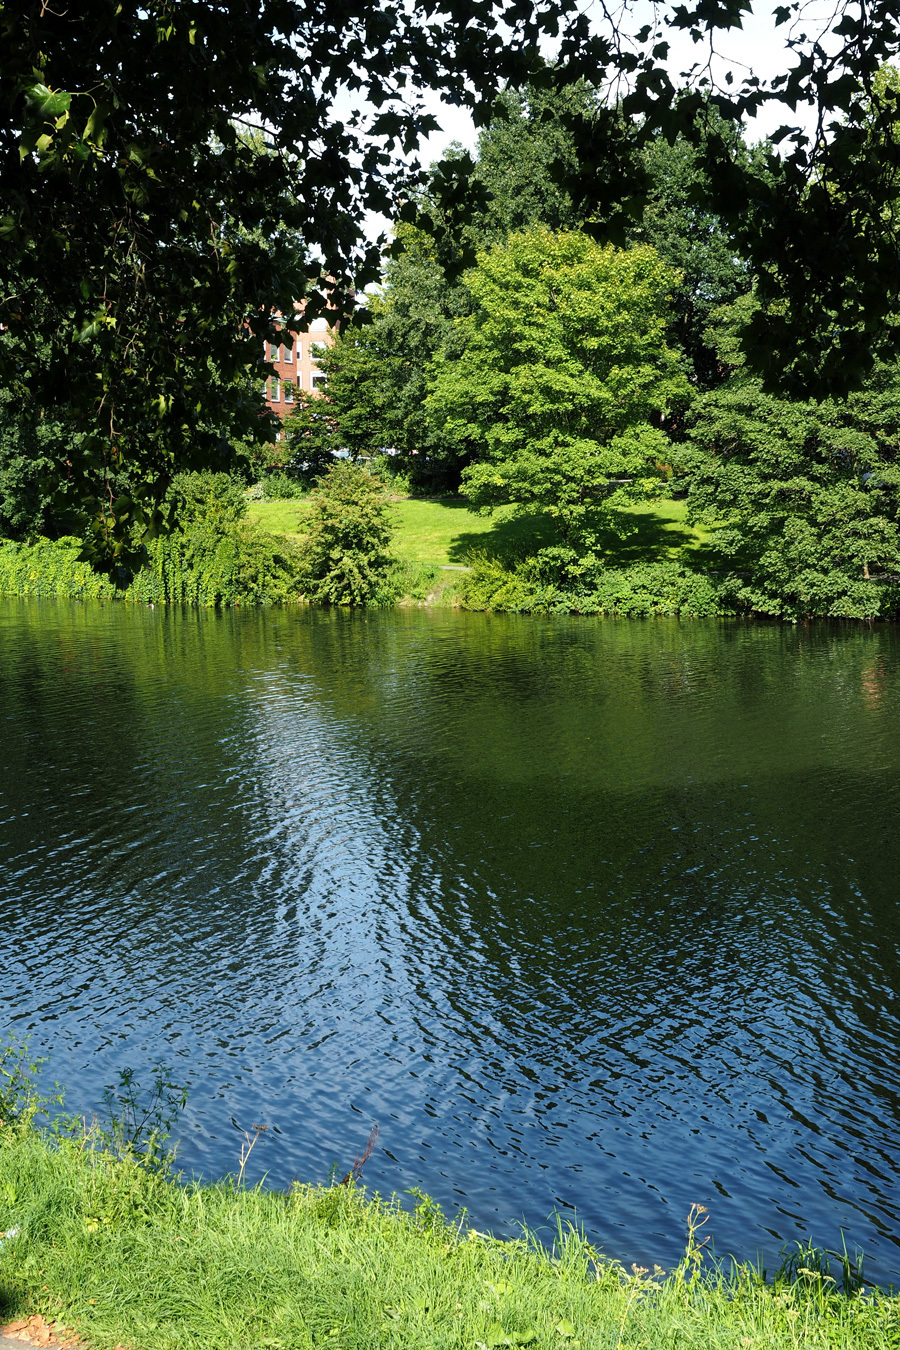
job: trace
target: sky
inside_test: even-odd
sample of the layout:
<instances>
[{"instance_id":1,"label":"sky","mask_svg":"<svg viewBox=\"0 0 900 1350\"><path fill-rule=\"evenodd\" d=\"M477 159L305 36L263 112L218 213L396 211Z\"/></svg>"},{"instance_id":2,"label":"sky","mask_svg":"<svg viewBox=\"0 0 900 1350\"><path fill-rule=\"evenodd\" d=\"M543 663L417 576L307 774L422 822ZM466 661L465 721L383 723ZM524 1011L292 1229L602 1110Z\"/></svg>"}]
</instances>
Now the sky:
<instances>
[{"instance_id":1,"label":"sky","mask_svg":"<svg viewBox=\"0 0 900 1350\"><path fill-rule=\"evenodd\" d=\"M745 18L741 30L716 34L716 47L720 57L715 69L721 78L730 67L737 87L750 69L763 80L770 79L788 67L789 59L786 43L788 24L776 28L772 4L765 0L753 13ZM477 133L471 118L465 110L442 104L436 98L430 101L428 110L434 113L443 130L424 141L422 154L426 162L439 158L451 143L458 142L470 149L474 149ZM703 56L703 48L693 44L687 36L670 31L665 35L671 46L670 58L666 63L674 83L682 83L677 77ZM763 139L792 117L785 107L768 107L748 125L750 140ZM834 12L834 6L815 0L804 7L804 32L817 32ZM637 0L627 24L632 31L653 20L653 7L647 0ZM798 109L797 121L808 126L812 119L806 110ZM592 0L586 9L597 13L599 27L600 4Z\"/></svg>"}]
</instances>

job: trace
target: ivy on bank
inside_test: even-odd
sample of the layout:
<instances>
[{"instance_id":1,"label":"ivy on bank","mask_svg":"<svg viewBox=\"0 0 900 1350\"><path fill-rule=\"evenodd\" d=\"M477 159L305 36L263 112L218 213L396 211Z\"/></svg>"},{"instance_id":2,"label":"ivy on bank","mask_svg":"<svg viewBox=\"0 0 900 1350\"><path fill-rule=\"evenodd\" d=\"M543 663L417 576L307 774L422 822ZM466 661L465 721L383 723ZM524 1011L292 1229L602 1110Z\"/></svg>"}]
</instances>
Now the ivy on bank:
<instances>
[{"instance_id":1,"label":"ivy on bank","mask_svg":"<svg viewBox=\"0 0 900 1350\"><path fill-rule=\"evenodd\" d=\"M421 581L389 551L393 530L386 495L378 481L360 467L338 460L324 476L314 495L307 536L298 546L286 537L271 535L247 519L247 498L242 484L225 474L204 473L176 475L167 499L171 531L145 543L146 564L133 574L121 567L110 574L96 572L82 557L83 545L77 538L39 539L31 543L0 542L0 594L95 599L121 598L139 603L178 603L214 607L308 602L355 606L390 605Z\"/></svg>"},{"instance_id":2,"label":"ivy on bank","mask_svg":"<svg viewBox=\"0 0 900 1350\"><path fill-rule=\"evenodd\" d=\"M0 592L9 595L93 599L119 598L141 603L189 603L207 607L280 603L300 599L297 551L289 541L269 534L246 520L247 505L241 484L224 474L180 474L173 482L167 505L175 528L145 544L146 564L133 574L123 569L108 574L96 571L82 556L82 541L72 537L55 540L40 538L30 543L0 542Z\"/></svg>"},{"instance_id":3,"label":"ivy on bank","mask_svg":"<svg viewBox=\"0 0 900 1350\"><path fill-rule=\"evenodd\" d=\"M283 603L299 599L295 562L283 540L249 528L239 534L217 538L201 531L158 538L148 544L148 564L124 585L118 585L108 574L95 572L90 563L80 559L81 541L72 537L55 540L40 538L32 543L0 542L0 594L8 596L75 599L120 599L141 603L188 603L207 607Z\"/></svg>"},{"instance_id":4,"label":"ivy on bank","mask_svg":"<svg viewBox=\"0 0 900 1350\"><path fill-rule=\"evenodd\" d=\"M81 541L75 538L50 539L40 538L32 543L22 543L8 540L0 542L0 594L22 597L54 597L74 599L112 599L117 593L115 585L107 575L95 571L89 562L79 560Z\"/></svg>"}]
</instances>

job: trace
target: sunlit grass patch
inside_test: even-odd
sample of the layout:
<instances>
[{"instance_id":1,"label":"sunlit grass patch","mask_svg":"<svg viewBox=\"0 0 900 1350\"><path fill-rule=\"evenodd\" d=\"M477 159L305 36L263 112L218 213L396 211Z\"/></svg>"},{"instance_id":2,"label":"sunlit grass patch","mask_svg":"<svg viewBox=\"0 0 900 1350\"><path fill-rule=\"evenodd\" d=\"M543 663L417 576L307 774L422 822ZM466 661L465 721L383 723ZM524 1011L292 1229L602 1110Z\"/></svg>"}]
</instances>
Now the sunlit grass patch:
<instances>
[{"instance_id":1,"label":"sunlit grass patch","mask_svg":"<svg viewBox=\"0 0 900 1350\"><path fill-rule=\"evenodd\" d=\"M248 510L249 519L257 521L263 528L271 533L297 538L302 532L301 520L308 513L310 506L309 499L296 499L259 502L250 502Z\"/></svg>"},{"instance_id":2,"label":"sunlit grass patch","mask_svg":"<svg viewBox=\"0 0 900 1350\"><path fill-rule=\"evenodd\" d=\"M139 1350L232 1350L391 1347L479 1350L531 1345L536 1350L661 1350L666 1347L778 1350L797 1347L885 1350L898 1344L897 1306L894 1300L867 1291L846 1296L808 1266L792 1281L767 1286L751 1268L708 1269L695 1242L675 1271L628 1269L606 1259L573 1229L561 1228L551 1252L527 1237L505 1242L445 1221L436 1206L421 1197L412 1213L352 1186L296 1187L289 1193L238 1189L232 1180L209 1186L185 1185L126 1156L115 1158L89 1138L59 1140L28 1131L4 1139L0 1155L0 1231L16 1223L21 1233L0 1252L0 1320L38 1312L76 1331L101 1350L121 1345Z\"/></svg>"},{"instance_id":3,"label":"sunlit grass patch","mask_svg":"<svg viewBox=\"0 0 900 1350\"><path fill-rule=\"evenodd\" d=\"M552 520L540 512L520 513L505 507L488 517L469 512L464 498L455 495L432 498L397 498L393 506L397 529L394 546L400 558L438 566L465 567L472 552L485 552L504 558L533 551L560 541ZM610 565L681 558L685 560L709 544L710 532L687 525L685 501L663 500L621 510L618 528L609 531L603 542ZM302 532L302 519L309 506L305 500L250 502L250 516L274 534L297 535Z\"/></svg>"}]
</instances>

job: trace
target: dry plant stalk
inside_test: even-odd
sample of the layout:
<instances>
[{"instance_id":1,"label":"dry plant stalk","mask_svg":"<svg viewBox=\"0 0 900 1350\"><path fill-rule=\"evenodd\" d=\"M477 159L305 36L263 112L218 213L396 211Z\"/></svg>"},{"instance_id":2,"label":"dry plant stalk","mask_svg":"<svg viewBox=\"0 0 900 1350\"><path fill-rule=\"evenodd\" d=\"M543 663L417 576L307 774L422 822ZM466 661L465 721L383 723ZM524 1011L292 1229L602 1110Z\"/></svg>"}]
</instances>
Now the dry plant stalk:
<instances>
[{"instance_id":1,"label":"dry plant stalk","mask_svg":"<svg viewBox=\"0 0 900 1350\"><path fill-rule=\"evenodd\" d=\"M357 1157L349 1170L341 1180L340 1185L348 1185L352 1181L359 1181L364 1167L374 1150L380 1131L379 1126L376 1122L370 1133L363 1153Z\"/></svg>"},{"instance_id":2,"label":"dry plant stalk","mask_svg":"<svg viewBox=\"0 0 900 1350\"><path fill-rule=\"evenodd\" d=\"M240 1190L242 1186L245 1168L254 1147L260 1136L268 1131L268 1125L257 1124L251 1127L253 1134L252 1140L249 1131L243 1131L244 1141L241 1146L239 1170L235 1189ZM236 1121L232 1117L232 1124L239 1129Z\"/></svg>"}]
</instances>

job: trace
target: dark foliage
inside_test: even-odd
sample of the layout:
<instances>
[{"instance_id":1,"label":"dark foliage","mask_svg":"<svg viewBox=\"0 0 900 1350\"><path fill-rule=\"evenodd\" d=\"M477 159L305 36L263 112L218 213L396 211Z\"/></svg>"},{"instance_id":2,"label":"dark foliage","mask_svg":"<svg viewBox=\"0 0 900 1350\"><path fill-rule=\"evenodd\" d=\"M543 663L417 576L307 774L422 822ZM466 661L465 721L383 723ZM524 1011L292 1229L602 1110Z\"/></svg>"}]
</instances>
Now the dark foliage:
<instances>
[{"instance_id":1,"label":"dark foliage","mask_svg":"<svg viewBox=\"0 0 900 1350\"><path fill-rule=\"evenodd\" d=\"M797 619L809 615L866 618L894 616L900 591L900 365L879 365L862 388L845 400L788 400L766 393L758 379L739 365L726 384L698 398L688 418L688 443L679 453L680 466L690 481L689 507L693 519L717 525L715 542L731 575L729 586L737 604L763 612ZM722 336L722 354L734 353L735 320Z\"/></svg>"}]
</instances>

